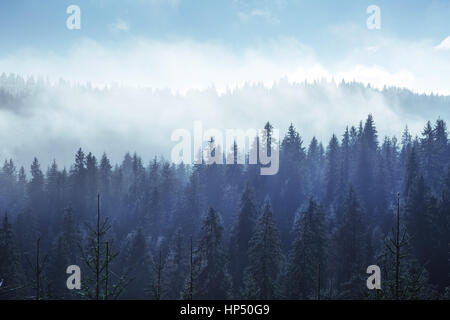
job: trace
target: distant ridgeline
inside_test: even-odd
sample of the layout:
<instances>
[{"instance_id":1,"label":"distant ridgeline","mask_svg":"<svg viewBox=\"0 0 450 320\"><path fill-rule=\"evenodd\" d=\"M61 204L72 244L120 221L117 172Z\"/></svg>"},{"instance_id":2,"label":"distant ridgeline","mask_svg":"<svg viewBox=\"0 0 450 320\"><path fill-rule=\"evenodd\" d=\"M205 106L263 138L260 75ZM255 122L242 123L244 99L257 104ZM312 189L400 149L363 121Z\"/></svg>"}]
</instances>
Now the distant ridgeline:
<instances>
[{"instance_id":1,"label":"distant ridgeline","mask_svg":"<svg viewBox=\"0 0 450 320\"><path fill-rule=\"evenodd\" d=\"M320 99L327 96L330 88L342 94L348 94L357 96L375 94L389 103L394 110L416 114L425 118L429 118L430 112L447 119L450 115L450 96L435 94L417 94L408 89L396 87L385 87L381 90L358 82L343 82L337 83L324 81L294 83L290 83L285 79L281 79L270 88L266 88L260 83L251 84L247 83L241 87L227 90L221 95L225 96L229 95L234 96L264 89L266 93L272 91L276 93L278 89L297 91L301 90L307 95ZM96 87L90 83L76 84L61 79L56 83L42 77L29 77L25 78L19 75L2 73L0 77L0 108L20 108L26 104L27 99L44 92L56 92L63 91L100 93L107 94L113 91L128 90L126 86L122 87L115 83ZM151 93L161 95L173 95L168 89L152 89ZM138 90L149 90L147 89L134 89Z\"/></svg>"}]
</instances>

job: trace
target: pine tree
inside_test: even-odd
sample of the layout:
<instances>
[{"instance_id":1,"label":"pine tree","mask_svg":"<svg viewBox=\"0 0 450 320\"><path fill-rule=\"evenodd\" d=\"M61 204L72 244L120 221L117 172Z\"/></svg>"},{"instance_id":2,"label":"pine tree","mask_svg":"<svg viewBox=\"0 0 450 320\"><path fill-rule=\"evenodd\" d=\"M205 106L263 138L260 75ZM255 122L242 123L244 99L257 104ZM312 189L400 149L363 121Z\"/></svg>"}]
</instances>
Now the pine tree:
<instances>
[{"instance_id":1,"label":"pine tree","mask_svg":"<svg viewBox=\"0 0 450 320\"><path fill-rule=\"evenodd\" d=\"M415 180L410 189L410 191L406 200L406 225L412 237L411 242L411 246L415 257L417 257L418 261L423 264L428 261L430 250L430 241L433 230L431 230L431 212L438 209L433 209L431 205L435 200L431 194L423 176L419 176Z\"/></svg>"},{"instance_id":2,"label":"pine tree","mask_svg":"<svg viewBox=\"0 0 450 320\"><path fill-rule=\"evenodd\" d=\"M435 132L433 129L430 121L428 121L425 127L422 132L422 137L420 140L420 148L419 152L421 164L423 170L424 178L429 182L433 181L434 175L436 168Z\"/></svg>"},{"instance_id":3,"label":"pine tree","mask_svg":"<svg viewBox=\"0 0 450 320\"><path fill-rule=\"evenodd\" d=\"M45 209L46 206L45 201L45 178L43 173L41 170L40 165L37 159L35 157L31 166L31 179L28 185L28 193L30 201L32 205L31 209L36 218L38 231L42 234L47 234L50 222L47 213ZM44 241L46 242L50 239L46 238L45 237Z\"/></svg>"},{"instance_id":4,"label":"pine tree","mask_svg":"<svg viewBox=\"0 0 450 320\"><path fill-rule=\"evenodd\" d=\"M333 271L335 275L337 284L342 298L351 298L355 299L360 297L360 287L356 284L361 281L364 273L367 262L367 227L364 214L359 201L354 191L351 187L342 205L338 210L336 230L333 237L334 249L334 260L333 264L335 269Z\"/></svg>"},{"instance_id":5,"label":"pine tree","mask_svg":"<svg viewBox=\"0 0 450 320\"><path fill-rule=\"evenodd\" d=\"M56 240L52 247L49 255L48 274L49 276L47 289L48 299L67 299L71 297L71 291L67 290L66 283L67 276L65 272L67 267L70 265L76 265L75 260L74 262L70 261L67 254L65 250L65 239L61 236L56 239Z\"/></svg>"},{"instance_id":6,"label":"pine tree","mask_svg":"<svg viewBox=\"0 0 450 320\"><path fill-rule=\"evenodd\" d=\"M138 228L138 230L129 235L127 238L124 250L124 258L123 265L124 267L123 274L128 274L132 275L132 281L128 284L126 293L124 292L123 297L127 299L144 299L149 285L153 286L153 275L154 273L152 261L152 255L149 247L141 228ZM153 287L152 288L151 286L150 294L152 298L155 298Z\"/></svg>"},{"instance_id":7,"label":"pine tree","mask_svg":"<svg viewBox=\"0 0 450 320\"><path fill-rule=\"evenodd\" d=\"M306 156L303 146L302 147L303 142L299 134L296 130L292 123L291 123L289 127L286 135L282 142L282 146L281 146L285 156L295 161L303 161Z\"/></svg>"},{"instance_id":8,"label":"pine tree","mask_svg":"<svg viewBox=\"0 0 450 320\"><path fill-rule=\"evenodd\" d=\"M205 205L205 199L203 191L204 186L201 182L200 175L200 166L196 165L193 169L188 183L180 199L178 204L176 224L175 227L182 227L186 234L190 235L192 234L196 234L201 224L201 213Z\"/></svg>"},{"instance_id":9,"label":"pine tree","mask_svg":"<svg viewBox=\"0 0 450 320\"><path fill-rule=\"evenodd\" d=\"M404 223L405 217L401 213L400 198L400 194L398 194L394 227L391 235L385 239L385 249L382 251L381 262L382 273L384 278L381 293L377 292L376 298L401 300L430 298L434 294L427 285L428 277L426 270L414 259L410 257L410 242L411 238Z\"/></svg>"},{"instance_id":10,"label":"pine tree","mask_svg":"<svg viewBox=\"0 0 450 320\"><path fill-rule=\"evenodd\" d=\"M21 210L25 206L27 194L26 192L27 190L27 180L25 170L23 166L19 169L18 180L18 200L21 204Z\"/></svg>"},{"instance_id":11,"label":"pine tree","mask_svg":"<svg viewBox=\"0 0 450 320\"><path fill-rule=\"evenodd\" d=\"M98 193L99 191L98 181L99 182L98 166L96 157L91 153L89 152L87 156L86 157L86 176L87 190L86 190L88 195L91 195L91 198L87 198L86 202L87 201L90 203L94 203L95 201L94 195ZM92 210L95 208L91 205L90 210Z\"/></svg>"},{"instance_id":12,"label":"pine tree","mask_svg":"<svg viewBox=\"0 0 450 320\"><path fill-rule=\"evenodd\" d=\"M333 134L331 139L327 148L326 161L326 165L325 180L326 186L325 203L330 204L337 196L339 185L339 176L340 170L339 143L337 137Z\"/></svg>"},{"instance_id":13,"label":"pine tree","mask_svg":"<svg viewBox=\"0 0 450 320\"><path fill-rule=\"evenodd\" d=\"M22 288L21 270L15 244L13 231L7 214L5 213L0 231L0 281L2 281L2 285L0 288L0 299L12 299L20 297L18 290Z\"/></svg>"},{"instance_id":14,"label":"pine tree","mask_svg":"<svg viewBox=\"0 0 450 320\"><path fill-rule=\"evenodd\" d=\"M249 248L249 242L252 235L258 212L255 201L254 191L248 182L243 193L242 193L239 212L232 232L230 243L230 266L233 279L233 286L235 295L239 294L238 290L242 282L243 273L248 263L248 259L247 255Z\"/></svg>"},{"instance_id":15,"label":"pine tree","mask_svg":"<svg viewBox=\"0 0 450 320\"><path fill-rule=\"evenodd\" d=\"M406 198L409 196L409 193L416 180L417 180L420 174L420 169L417 157L416 148L412 146L410 153L409 153L407 162L406 167L404 183L404 194Z\"/></svg>"},{"instance_id":16,"label":"pine tree","mask_svg":"<svg viewBox=\"0 0 450 320\"><path fill-rule=\"evenodd\" d=\"M227 269L227 258L223 247L222 238L223 229L220 216L213 208L210 208L203 222L198 248L195 250L193 265L195 266L194 275L194 280L192 296L193 299L225 299L230 296L231 284L231 278Z\"/></svg>"},{"instance_id":17,"label":"pine tree","mask_svg":"<svg viewBox=\"0 0 450 320\"><path fill-rule=\"evenodd\" d=\"M33 262L29 259L28 255L26 256L26 260L30 269L32 272L33 278L31 282L31 286L34 292L33 299L38 300L46 299L45 290L45 269L47 268L49 255L47 254L43 255L41 248L41 239L37 238L35 246L35 250ZM48 291L47 296L48 298Z\"/></svg>"},{"instance_id":18,"label":"pine tree","mask_svg":"<svg viewBox=\"0 0 450 320\"><path fill-rule=\"evenodd\" d=\"M69 207L64 210L62 217L62 221L58 227L60 228L59 234L53 242L49 256L48 271L48 293L49 299L65 299L76 298L74 292L67 290L66 283L67 276L65 272L67 267L70 265L81 265L79 245L82 239L82 236L77 219L72 209Z\"/></svg>"},{"instance_id":19,"label":"pine tree","mask_svg":"<svg viewBox=\"0 0 450 320\"><path fill-rule=\"evenodd\" d=\"M282 265L282 257L280 239L278 230L273 220L270 202L267 198L261 215L252 236L248 253L250 263L244 274L244 281L243 285L242 296L247 299L274 299L280 296L280 287L278 282Z\"/></svg>"},{"instance_id":20,"label":"pine tree","mask_svg":"<svg viewBox=\"0 0 450 320\"><path fill-rule=\"evenodd\" d=\"M322 169L323 169L322 163L323 150L321 145L315 137L313 137L308 148L306 160L306 168L308 184L308 194L313 195L320 197L322 196L322 189L323 173Z\"/></svg>"},{"instance_id":21,"label":"pine tree","mask_svg":"<svg viewBox=\"0 0 450 320\"><path fill-rule=\"evenodd\" d=\"M440 218L444 220L445 218L445 222L441 220L439 230L450 230L450 166L449 166L447 175L445 180L445 184L443 190L440 205ZM446 263L442 263L441 268L446 270L446 274L450 277L450 233L446 231L441 243L443 244L447 243L447 247L445 250L447 254L447 258ZM447 290L448 290L448 299L450 299L450 285ZM444 272L441 271L442 277L444 276ZM449 280L447 277L447 284L449 284ZM439 232L441 235L443 233Z\"/></svg>"},{"instance_id":22,"label":"pine tree","mask_svg":"<svg viewBox=\"0 0 450 320\"><path fill-rule=\"evenodd\" d=\"M374 193L376 164L377 158L378 148L377 131L375 127L372 115L369 115L364 125L364 129L360 129L360 142L358 155L357 178L357 185L358 189L356 190L366 209L368 214L371 214L375 205Z\"/></svg>"},{"instance_id":23,"label":"pine tree","mask_svg":"<svg viewBox=\"0 0 450 320\"><path fill-rule=\"evenodd\" d=\"M162 180L158 189L158 193L160 214L159 219L160 224L159 228L167 232L166 228L171 222L173 207L173 202L169 199L172 199L177 192L176 185L175 172L175 168L168 163L169 162L164 162L162 166L160 178Z\"/></svg>"},{"instance_id":24,"label":"pine tree","mask_svg":"<svg viewBox=\"0 0 450 320\"><path fill-rule=\"evenodd\" d=\"M350 175L351 154L350 153L351 149L350 140L350 133L347 125L345 132L342 137L341 146L341 168L340 182L341 180L340 186L343 187L347 185L349 181Z\"/></svg>"},{"instance_id":25,"label":"pine tree","mask_svg":"<svg viewBox=\"0 0 450 320\"><path fill-rule=\"evenodd\" d=\"M111 171L112 167L110 161L105 153L104 153L100 161L99 172L99 182L100 186L99 189L106 199L109 199L110 191L111 193L112 173Z\"/></svg>"},{"instance_id":26,"label":"pine tree","mask_svg":"<svg viewBox=\"0 0 450 320\"><path fill-rule=\"evenodd\" d=\"M395 198L395 192L400 186L399 181L400 173L398 169L400 164L398 163L399 159L399 155L397 141L396 137L392 138L386 137L382 146L379 160L380 164L378 168L377 175L383 175L385 185L377 185L377 190L384 189L383 195L390 200Z\"/></svg>"},{"instance_id":27,"label":"pine tree","mask_svg":"<svg viewBox=\"0 0 450 320\"><path fill-rule=\"evenodd\" d=\"M120 253L111 251L107 234L110 229L109 220L101 218L100 207L100 195L97 196L97 217L95 226L88 225L89 233L86 246L80 246L82 258L89 272L86 272L82 284L81 296L87 299L96 300L101 300L115 299L120 296L125 288L129 283L128 274L116 275L114 283L109 287L109 283L111 275L109 271L111 264Z\"/></svg>"},{"instance_id":28,"label":"pine tree","mask_svg":"<svg viewBox=\"0 0 450 320\"><path fill-rule=\"evenodd\" d=\"M11 158L9 161L5 160L3 167L0 173L0 205L7 210L13 211L17 209L15 204L13 200L16 194L16 183L17 177L16 168Z\"/></svg>"},{"instance_id":29,"label":"pine tree","mask_svg":"<svg viewBox=\"0 0 450 320\"><path fill-rule=\"evenodd\" d=\"M273 204L279 214L276 218L277 222L280 227L283 248L288 248L291 242L290 232L293 224L295 211L301 204L305 200L307 192L306 187L307 181L305 169L306 155L301 137L292 124L291 124L286 135L282 141L280 153L280 170L277 176L278 180L279 196L273 199Z\"/></svg>"},{"instance_id":30,"label":"pine tree","mask_svg":"<svg viewBox=\"0 0 450 320\"><path fill-rule=\"evenodd\" d=\"M427 259L420 262L425 263L429 274L430 283L436 285L439 291L443 293L448 278L447 276L450 271L450 265L448 259L450 239L450 226L449 222L450 212L450 168L443 179L444 183L441 187L440 199L437 199L432 195L426 193L424 198L422 198L425 203L425 208L417 202L411 200L408 212L411 218L410 223L420 229L415 229L415 232L421 232L411 242L418 248L422 248L424 253L418 254L418 258ZM421 199L420 195L412 194L417 200ZM416 204L420 207L415 208ZM420 212L421 209L425 211Z\"/></svg>"},{"instance_id":31,"label":"pine tree","mask_svg":"<svg viewBox=\"0 0 450 320\"><path fill-rule=\"evenodd\" d=\"M155 186L146 190L144 196L144 204L142 216L140 217L142 225L145 231L150 234L155 238L159 236L161 232L162 216L161 199L159 190L157 186Z\"/></svg>"},{"instance_id":32,"label":"pine tree","mask_svg":"<svg viewBox=\"0 0 450 320\"><path fill-rule=\"evenodd\" d=\"M61 238L64 239L63 245L64 249L64 253L71 262L71 264L77 264L80 262L79 257L79 244L82 239L82 234L81 232L78 218L73 211L71 207L69 207L64 210L62 225Z\"/></svg>"},{"instance_id":33,"label":"pine tree","mask_svg":"<svg viewBox=\"0 0 450 320\"><path fill-rule=\"evenodd\" d=\"M44 184L44 176L40 168L40 165L36 157L34 160L31 166L31 175L32 177L29 184L29 188L30 200L34 203L40 203L42 198L43 198Z\"/></svg>"},{"instance_id":34,"label":"pine tree","mask_svg":"<svg viewBox=\"0 0 450 320\"><path fill-rule=\"evenodd\" d=\"M75 164L71 167L70 174L70 193L73 200L72 205L73 209L84 219L85 217L85 213L93 210L93 206L88 206L92 201L87 202L87 181L86 158L84 153L80 147L75 156Z\"/></svg>"},{"instance_id":35,"label":"pine tree","mask_svg":"<svg viewBox=\"0 0 450 320\"><path fill-rule=\"evenodd\" d=\"M183 236L181 229L178 229L175 233L172 241L170 245L168 254L165 260L163 277L162 281L163 285L161 289L161 299L167 299L172 300L179 299L184 285L185 275L189 273L189 261L188 248L185 243L186 237Z\"/></svg>"},{"instance_id":36,"label":"pine tree","mask_svg":"<svg viewBox=\"0 0 450 320\"><path fill-rule=\"evenodd\" d=\"M295 237L289 257L287 281L287 297L293 299L309 299L317 297L318 275L318 266L320 265L322 269L325 269L326 248L325 223L325 215L322 207L317 204L313 199L310 199L309 205L307 209L301 213L297 220L294 231Z\"/></svg>"},{"instance_id":37,"label":"pine tree","mask_svg":"<svg viewBox=\"0 0 450 320\"><path fill-rule=\"evenodd\" d=\"M46 215L48 215L49 223L52 227L52 232L58 233L58 228L62 221L61 218L61 214L60 214L63 209L64 195L63 193L64 189L64 182L62 178L61 174L58 169L58 165L54 159L51 165L46 174L45 189L45 193L47 201L46 205L47 209Z\"/></svg>"},{"instance_id":38,"label":"pine tree","mask_svg":"<svg viewBox=\"0 0 450 320\"><path fill-rule=\"evenodd\" d=\"M438 119L435 124L434 129L433 127L434 134L435 168L431 182L431 188L437 193L444 182L445 175L439 174L447 170L447 159L449 158L450 154L448 142L448 134L446 124L444 120Z\"/></svg>"}]
</instances>

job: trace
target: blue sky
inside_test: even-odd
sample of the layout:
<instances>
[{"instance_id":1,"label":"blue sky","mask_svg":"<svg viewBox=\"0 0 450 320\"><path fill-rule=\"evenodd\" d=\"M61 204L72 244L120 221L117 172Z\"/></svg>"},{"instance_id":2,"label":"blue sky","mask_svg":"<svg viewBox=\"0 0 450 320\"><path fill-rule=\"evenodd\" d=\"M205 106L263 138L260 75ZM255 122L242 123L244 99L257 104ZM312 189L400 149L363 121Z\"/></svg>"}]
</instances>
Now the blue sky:
<instances>
[{"instance_id":1,"label":"blue sky","mask_svg":"<svg viewBox=\"0 0 450 320\"><path fill-rule=\"evenodd\" d=\"M330 29L335 26L354 24L364 27L367 17L366 8L373 3L381 8L382 18L382 29L378 31L366 30L364 36L371 37L375 32L407 39L419 39L423 38L438 41L448 36L450 32L450 2L445 0L436 1L424 0L391 0L383 1L343 0L339 1L331 0L312 1L296 0L262 0L258 1L244 0L85 0L60 1L20 0L16 1L1 1L0 6L0 43L2 55L23 47L30 47L54 51L67 50L73 41L82 37L89 37L101 42L123 42L128 40L130 36L142 36L154 39L188 38L200 41L221 41L234 46L239 47L281 36L294 37L300 41L308 43L325 54L332 52L334 47L345 52L346 47L331 38ZM70 31L65 28L66 8L72 4L80 6L82 13L82 29L78 31ZM130 31L118 33L111 30L110 26L119 20L125 21Z\"/></svg>"},{"instance_id":2,"label":"blue sky","mask_svg":"<svg viewBox=\"0 0 450 320\"><path fill-rule=\"evenodd\" d=\"M437 60L431 51L450 35L450 1L400 0L340 0L307 1L303 0L145 0L82 0L60 1L18 0L0 2L0 71L14 72L31 74L38 73L44 76L69 78L74 81L112 82L122 80L127 83L126 77L119 72L113 72L110 78L99 79L94 76L72 72L73 79L65 71L58 72L53 65L47 69L32 66L25 69L19 60L31 61L26 66L41 64L39 59L59 61L63 65L78 63L83 65L86 57L75 59L72 52L95 50L94 55L102 62L101 55L122 53L121 59L131 59L133 50L144 50L137 43L164 44L170 46L182 43L190 43L187 52L196 51L197 60L207 53L203 46L227 52L226 56L235 56L230 60L238 60L247 52L256 52L266 60L280 59L286 54L309 62L321 69L316 75L338 78L343 75L360 80L355 74L356 68L374 69L392 75L386 84L403 85L420 91L422 84L407 80L429 77L405 66L386 63L393 53L398 56L392 61L403 61L401 56L412 50L419 52L415 58L447 61L448 54L438 53ZM66 25L66 8L73 3L81 8L81 30L67 30ZM366 26L367 15L366 8L373 4L381 8L381 30L369 30ZM235 83L260 80L266 83L271 76L267 75L260 78L237 77ZM231 81L213 78L200 81L203 88L207 82L222 85ZM289 76L289 72L281 69L273 74L274 80L278 77ZM441 87L433 84L422 91L447 91ZM158 86L158 83L144 81L143 85ZM171 81L167 80L160 86L171 87ZM153 74L153 77L167 78L165 74ZM292 74L300 67L292 63ZM90 61L86 65L97 65L96 61ZM187 57L180 56L180 60L188 62ZM311 72L312 76L304 78L311 79L317 73ZM155 48L150 45L146 47L149 51ZM450 38L444 48L450 47ZM427 72L437 66L430 65ZM272 54L277 50L285 53ZM95 49L103 50L100 55ZM264 63L259 68L266 67Z\"/></svg>"},{"instance_id":3,"label":"blue sky","mask_svg":"<svg viewBox=\"0 0 450 320\"><path fill-rule=\"evenodd\" d=\"M32 154L47 163L54 157L70 164L73 151L79 147L100 154L105 151L117 161L127 151L146 152L147 159L171 145L170 132L176 128L191 127L193 120L201 120L210 126L249 127L257 127L269 119L282 129L287 127L291 121L300 129L305 141L316 135L324 141L333 133L342 132L346 125L356 124L370 113L375 116L380 133L399 135L406 124L414 133L419 133L427 119L408 112L398 112L393 101L389 101L374 93L352 95L339 90L330 82L357 81L379 88L386 86L405 87L419 93L450 95L450 1L394 0L381 1L233 0L46 0L0 1L0 73L15 73L27 77L44 77L55 83L61 78L74 83L90 83L95 86L122 85L124 90L111 90L105 95L66 89L44 91L30 103L25 114L0 109L0 140L8 142L0 150L0 157L29 160ZM81 30L66 29L67 7L74 4L81 8ZM368 5L378 5L381 11L381 30L369 30L366 25ZM319 92L285 84L324 79L328 82ZM165 89L169 91L136 90L136 87Z\"/></svg>"}]
</instances>

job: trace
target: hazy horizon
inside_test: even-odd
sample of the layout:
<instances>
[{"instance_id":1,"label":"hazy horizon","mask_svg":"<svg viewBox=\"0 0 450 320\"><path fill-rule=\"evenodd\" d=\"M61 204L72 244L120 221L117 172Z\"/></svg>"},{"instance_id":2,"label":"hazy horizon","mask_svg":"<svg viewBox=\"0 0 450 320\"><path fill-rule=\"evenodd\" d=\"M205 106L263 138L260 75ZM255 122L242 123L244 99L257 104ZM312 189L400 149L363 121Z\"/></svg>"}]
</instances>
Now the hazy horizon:
<instances>
[{"instance_id":1,"label":"hazy horizon","mask_svg":"<svg viewBox=\"0 0 450 320\"><path fill-rule=\"evenodd\" d=\"M282 79L270 87L259 84L249 84L220 93L213 87L202 90L190 90L183 94L162 90L113 86L106 89L98 89L66 83L50 84L35 79L27 81L18 78L9 85L7 78L3 77L1 119L0 133L3 143L0 152L0 159L12 159L27 168L35 155L45 169L54 158L59 165L69 167L73 161L74 153L80 148L99 157L105 151L115 164L121 161L126 152L137 153L142 156L144 161L149 161L155 156L163 156L169 160L171 148L176 144L169 139L174 129L183 128L192 131L194 121L199 120L204 123L204 128L233 129L261 128L268 120L278 129L283 137L291 121L299 131L307 147L313 135L326 146L333 133L340 137L348 126L358 126L359 121L364 121L369 113L373 115L378 128L380 141L386 136L400 136L407 125L412 135L419 135L427 120L434 122L438 117L448 121L450 110L450 96L420 95L407 90L394 87L378 90L356 82L339 84L325 81L310 83L291 83L286 79Z\"/></svg>"}]
</instances>

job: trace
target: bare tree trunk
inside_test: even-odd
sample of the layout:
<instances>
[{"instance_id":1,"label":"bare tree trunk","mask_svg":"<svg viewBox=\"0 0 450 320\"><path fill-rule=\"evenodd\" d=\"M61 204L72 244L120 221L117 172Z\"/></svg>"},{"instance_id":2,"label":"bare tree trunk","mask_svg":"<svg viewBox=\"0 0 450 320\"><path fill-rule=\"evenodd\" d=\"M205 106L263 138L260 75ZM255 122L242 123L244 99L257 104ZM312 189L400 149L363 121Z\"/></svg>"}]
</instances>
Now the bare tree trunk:
<instances>
[{"instance_id":1,"label":"bare tree trunk","mask_svg":"<svg viewBox=\"0 0 450 320\"><path fill-rule=\"evenodd\" d=\"M40 238L37 239L36 250L36 273L36 300L40 300L40 267L39 263L40 255Z\"/></svg>"},{"instance_id":2,"label":"bare tree trunk","mask_svg":"<svg viewBox=\"0 0 450 320\"><path fill-rule=\"evenodd\" d=\"M161 249L160 249L159 253L159 257L158 274L157 292L156 299L159 300L160 300L161 296L161 280L162 262Z\"/></svg>"},{"instance_id":3,"label":"bare tree trunk","mask_svg":"<svg viewBox=\"0 0 450 320\"><path fill-rule=\"evenodd\" d=\"M99 296L100 274L100 194L98 194L97 197L98 202L97 219L97 232L96 253L96 260L95 264L96 278L96 292L95 297L96 295L96 300L99 300Z\"/></svg>"},{"instance_id":4,"label":"bare tree trunk","mask_svg":"<svg viewBox=\"0 0 450 320\"><path fill-rule=\"evenodd\" d=\"M328 299L332 300L333 298L333 280L331 277L330 282L330 286L329 295Z\"/></svg>"},{"instance_id":5,"label":"bare tree trunk","mask_svg":"<svg viewBox=\"0 0 450 320\"><path fill-rule=\"evenodd\" d=\"M318 276L317 274L318 281L317 286L318 284L317 293L317 300L320 300L321 284L321 276L320 278L321 274L320 275L321 271L321 266L319 262L318 267Z\"/></svg>"},{"instance_id":6,"label":"bare tree trunk","mask_svg":"<svg viewBox=\"0 0 450 320\"><path fill-rule=\"evenodd\" d=\"M396 226L396 238L395 242L396 254L395 275L395 297L397 301L399 298L399 284L400 262L400 193L398 193L397 196L397 205Z\"/></svg>"},{"instance_id":7,"label":"bare tree trunk","mask_svg":"<svg viewBox=\"0 0 450 320\"><path fill-rule=\"evenodd\" d=\"M189 295L189 300L192 300L193 298L193 248L192 241L192 237L191 235L190 242L190 278Z\"/></svg>"},{"instance_id":8,"label":"bare tree trunk","mask_svg":"<svg viewBox=\"0 0 450 320\"><path fill-rule=\"evenodd\" d=\"M105 269L106 273L105 280L105 300L108 300L108 290L109 272L109 244L107 240L106 245L106 264Z\"/></svg>"}]
</instances>

